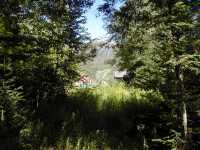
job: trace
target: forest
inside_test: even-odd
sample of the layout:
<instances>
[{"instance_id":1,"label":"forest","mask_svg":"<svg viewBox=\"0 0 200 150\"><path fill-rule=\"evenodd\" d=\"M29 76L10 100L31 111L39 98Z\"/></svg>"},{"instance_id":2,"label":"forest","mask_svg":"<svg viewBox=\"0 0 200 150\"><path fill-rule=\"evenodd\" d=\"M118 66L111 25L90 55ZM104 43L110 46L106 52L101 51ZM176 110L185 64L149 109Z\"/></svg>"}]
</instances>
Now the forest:
<instances>
[{"instance_id":1,"label":"forest","mask_svg":"<svg viewBox=\"0 0 200 150\"><path fill-rule=\"evenodd\" d=\"M86 22L85 14L97 0L0 0L0 150L200 150L200 0L103 0L102 4L98 6L99 15L103 16L106 28L110 36L103 46L112 42L113 58L106 63L114 64L119 70L126 70L127 74L123 79L105 85L101 84L91 88L78 88L73 85L83 75L81 65L93 60L98 52L98 48L93 44L93 40L83 26ZM121 3L120 9L116 9L116 3Z\"/></svg>"}]
</instances>

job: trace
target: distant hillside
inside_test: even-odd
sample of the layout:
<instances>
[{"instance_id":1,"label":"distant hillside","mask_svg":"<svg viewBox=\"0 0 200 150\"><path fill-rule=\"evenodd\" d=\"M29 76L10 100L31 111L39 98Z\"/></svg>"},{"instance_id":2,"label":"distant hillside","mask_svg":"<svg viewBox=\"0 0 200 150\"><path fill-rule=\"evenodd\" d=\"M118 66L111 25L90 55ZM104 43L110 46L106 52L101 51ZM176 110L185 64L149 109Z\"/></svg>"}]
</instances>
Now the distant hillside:
<instances>
[{"instance_id":1,"label":"distant hillside","mask_svg":"<svg viewBox=\"0 0 200 150\"><path fill-rule=\"evenodd\" d=\"M110 61L114 58L114 53L111 45L106 44L106 47L105 44L104 46L102 41L94 41L94 43L97 49L96 56L97 57L94 57L92 61L87 62L86 64L82 65L83 70L85 70L88 75L92 78L98 81L99 82L105 82L109 83L113 81L114 81L113 76L113 69L114 71L116 67L115 66L108 63Z\"/></svg>"}]
</instances>

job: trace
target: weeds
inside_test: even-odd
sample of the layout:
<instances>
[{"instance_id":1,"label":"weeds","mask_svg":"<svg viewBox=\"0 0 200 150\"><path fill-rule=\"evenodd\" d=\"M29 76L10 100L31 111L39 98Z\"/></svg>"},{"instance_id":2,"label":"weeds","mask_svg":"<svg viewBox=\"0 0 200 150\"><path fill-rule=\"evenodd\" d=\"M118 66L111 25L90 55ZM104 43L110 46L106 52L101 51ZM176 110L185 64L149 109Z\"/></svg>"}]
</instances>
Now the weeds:
<instances>
[{"instance_id":1,"label":"weeds","mask_svg":"<svg viewBox=\"0 0 200 150\"><path fill-rule=\"evenodd\" d=\"M35 132L43 133L42 137L37 137L39 141L36 138L36 143L40 143L45 140L47 144L42 146L42 150L52 150L44 147L53 147L53 150L102 150L100 149L109 150L129 150L140 149L143 145L143 137L145 136L148 140L154 135L153 130L155 122L161 121L158 114L160 104L163 100L159 93L154 91L147 91L139 89L126 87L126 86L120 83L109 86L103 86L92 89L81 89L71 92L70 96L60 99L55 100L60 105L53 114L55 121L53 121L49 116L50 121L46 118L45 122L52 122L52 123L47 125L40 120L39 122L43 127L38 131L32 130ZM52 131L53 122L54 123L59 130L59 135L52 132ZM143 126L143 130L138 130L138 126ZM55 135L54 139L57 141L52 141L52 136Z\"/></svg>"}]
</instances>

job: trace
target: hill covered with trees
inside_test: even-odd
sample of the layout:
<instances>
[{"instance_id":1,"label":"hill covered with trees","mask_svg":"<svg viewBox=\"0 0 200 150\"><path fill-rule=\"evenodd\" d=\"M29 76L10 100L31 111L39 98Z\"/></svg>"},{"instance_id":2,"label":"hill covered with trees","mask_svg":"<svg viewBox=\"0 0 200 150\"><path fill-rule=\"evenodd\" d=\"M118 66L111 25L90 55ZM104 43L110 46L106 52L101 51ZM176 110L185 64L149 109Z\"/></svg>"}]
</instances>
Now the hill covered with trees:
<instances>
[{"instance_id":1,"label":"hill covered with trees","mask_svg":"<svg viewBox=\"0 0 200 150\"><path fill-rule=\"evenodd\" d=\"M95 40L91 43L94 47L96 52L95 51L95 56L90 60L85 63L86 64L81 65L81 67L85 72L88 75L92 78L97 82L100 83L105 82L108 84L114 82L113 72L118 69L117 68L116 65L114 61L114 54L115 56L113 45L114 44L106 43L106 40Z\"/></svg>"}]
</instances>

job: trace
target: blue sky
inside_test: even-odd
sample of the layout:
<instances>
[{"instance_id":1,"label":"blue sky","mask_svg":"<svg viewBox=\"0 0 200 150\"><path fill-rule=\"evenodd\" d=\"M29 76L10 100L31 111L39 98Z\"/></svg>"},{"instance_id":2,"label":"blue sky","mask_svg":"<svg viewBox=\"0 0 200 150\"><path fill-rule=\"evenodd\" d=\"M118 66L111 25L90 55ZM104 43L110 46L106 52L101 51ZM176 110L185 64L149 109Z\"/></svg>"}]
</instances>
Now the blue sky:
<instances>
[{"instance_id":1,"label":"blue sky","mask_svg":"<svg viewBox=\"0 0 200 150\"><path fill-rule=\"evenodd\" d=\"M99 5L103 4L103 0L96 0L93 6L88 10L86 14L87 20L86 24L84 26L88 29L87 32L90 33L92 39L93 38L101 38L109 36L107 34L106 28L105 30L105 25L103 20L103 16L99 15L97 9ZM117 4L117 7L121 6L119 5L121 4Z\"/></svg>"},{"instance_id":2,"label":"blue sky","mask_svg":"<svg viewBox=\"0 0 200 150\"><path fill-rule=\"evenodd\" d=\"M86 14L87 20L86 25L85 23L85 27L89 30L87 30L90 34L92 38L98 38L105 37L107 33L105 28L104 27L103 17L98 15L98 11L97 10L98 6L102 4L103 2L103 0L96 0L96 1L92 7L88 10Z\"/></svg>"}]
</instances>

